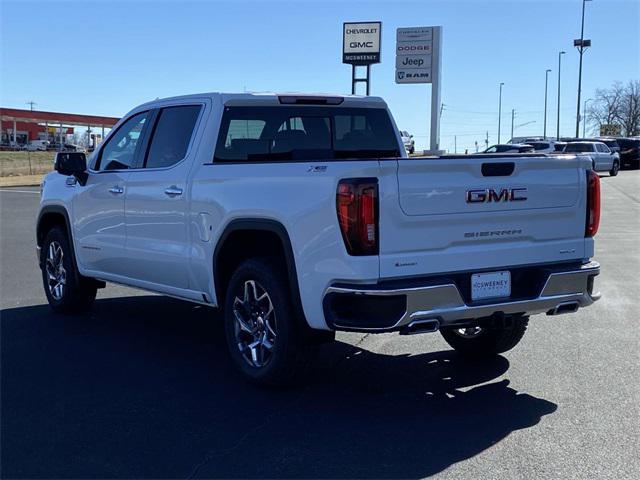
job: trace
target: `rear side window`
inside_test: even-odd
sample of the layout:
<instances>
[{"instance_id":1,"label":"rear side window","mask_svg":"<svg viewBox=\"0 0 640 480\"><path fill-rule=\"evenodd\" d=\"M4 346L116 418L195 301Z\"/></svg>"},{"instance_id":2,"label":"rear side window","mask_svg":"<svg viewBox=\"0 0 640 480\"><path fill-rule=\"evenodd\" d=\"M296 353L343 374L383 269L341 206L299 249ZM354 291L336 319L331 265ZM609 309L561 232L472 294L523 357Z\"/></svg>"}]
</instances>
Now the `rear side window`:
<instances>
[{"instance_id":1,"label":"rear side window","mask_svg":"<svg viewBox=\"0 0 640 480\"><path fill-rule=\"evenodd\" d=\"M275 107L225 107L215 153L215 162L271 161L288 160L327 160L345 158L377 158L383 156L399 156L399 151L395 132L386 109L375 108L356 108L301 106L277 106Z\"/></svg>"},{"instance_id":2,"label":"rear side window","mask_svg":"<svg viewBox=\"0 0 640 480\"><path fill-rule=\"evenodd\" d=\"M569 143L565 148L564 152L572 152L576 153L583 152L590 152L594 151L593 148L593 144L581 143Z\"/></svg>"},{"instance_id":3,"label":"rear side window","mask_svg":"<svg viewBox=\"0 0 640 480\"><path fill-rule=\"evenodd\" d=\"M145 164L145 168L159 168L172 166L180 161L185 157L201 107L197 105L186 105L165 108L161 109L155 126L152 139L151 139Z\"/></svg>"}]
</instances>

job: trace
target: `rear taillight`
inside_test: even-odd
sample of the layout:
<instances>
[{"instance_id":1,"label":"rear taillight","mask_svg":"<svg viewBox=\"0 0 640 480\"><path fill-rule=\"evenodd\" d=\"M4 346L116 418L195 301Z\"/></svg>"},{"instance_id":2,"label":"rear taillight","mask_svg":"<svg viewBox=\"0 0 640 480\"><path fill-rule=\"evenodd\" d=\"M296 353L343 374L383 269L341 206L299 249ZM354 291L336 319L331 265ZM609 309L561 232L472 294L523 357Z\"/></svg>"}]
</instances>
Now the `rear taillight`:
<instances>
[{"instance_id":1,"label":"rear taillight","mask_svg":"<svg viewBox=\"0 0 640 480\"><path fill-rule=\"evenodd\" d=\"M344 179L338 183L336 204L338 219L342 235L347 251L351 255L378 255L378 189L377 178L365 178L363 179Z\"/></svg>"},{"instance_id":2,"label":"rear taillight","mask_svg":"<svg viewBox=\"0 0 640 480\"><path fill-rule=\"evenodd\" d=\"M599 227L600 219L601 202L600 181L598 174L590 169L587 173L587 205L586 220L585 237L593 237L597 232Z\"/></svg>"}]
</instances>

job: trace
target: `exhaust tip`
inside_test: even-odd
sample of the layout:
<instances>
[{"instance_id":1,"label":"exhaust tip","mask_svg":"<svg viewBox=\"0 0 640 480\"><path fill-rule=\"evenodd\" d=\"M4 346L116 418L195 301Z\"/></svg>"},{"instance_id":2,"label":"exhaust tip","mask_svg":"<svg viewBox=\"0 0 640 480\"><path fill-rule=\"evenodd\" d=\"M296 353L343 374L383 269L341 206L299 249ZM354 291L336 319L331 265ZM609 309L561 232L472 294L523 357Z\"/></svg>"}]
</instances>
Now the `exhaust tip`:
<instances>
[{"instance_id":1,"label":"exhaust tip","mask_svg":"<svg viewBox=\"0 0 640 480\"><path fill-rule=\"evenodd\" d=\"M403 335L409 335L425 333L433 333L438 331L440 324L439 320L435 319L426 319L422 320L416 320L410 323L399 332Z\"/></svg>"},{"instance_id":2,"label":"exhaust tip","mask_svg":"<svg viewBox=\"0 0 640 480\"><path fill-rule=\"evenodd\" d=\"M547 315L557 315L569 313L576 313L579 308L578 302L569 302L560 304L553 309L547 312Z\"/></svg>"}]
</instances>

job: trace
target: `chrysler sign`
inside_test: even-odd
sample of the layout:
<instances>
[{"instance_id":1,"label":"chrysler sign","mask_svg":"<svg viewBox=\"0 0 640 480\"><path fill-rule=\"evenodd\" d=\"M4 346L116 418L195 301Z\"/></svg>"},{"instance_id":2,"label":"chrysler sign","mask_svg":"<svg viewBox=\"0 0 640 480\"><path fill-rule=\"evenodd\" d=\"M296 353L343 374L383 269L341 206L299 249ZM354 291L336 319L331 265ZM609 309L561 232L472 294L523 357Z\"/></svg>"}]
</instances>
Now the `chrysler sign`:
<instances>
[{"instance_id":1,"label":"chrysler sign","mask_svg":"<svg viewBox=\"0 0 640 480\"><path fill-rule=\"evenodd\" d=\"M380 62L380 52L381 22L369 22L365 23L343 23L343 63L355 65L366 65Z\"/></svg>"}]
</instances>

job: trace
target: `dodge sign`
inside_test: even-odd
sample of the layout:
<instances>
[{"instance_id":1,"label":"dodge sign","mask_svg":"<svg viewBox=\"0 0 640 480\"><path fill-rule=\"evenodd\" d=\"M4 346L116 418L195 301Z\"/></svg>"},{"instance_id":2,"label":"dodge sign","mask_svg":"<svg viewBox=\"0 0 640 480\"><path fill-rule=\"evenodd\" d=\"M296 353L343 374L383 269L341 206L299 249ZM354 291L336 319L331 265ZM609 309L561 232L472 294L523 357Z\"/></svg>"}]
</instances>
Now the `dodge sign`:
<instances>
[{"instance_id":1,"label":"dodge sign","mask_svg":"<svg viewBox=\"0 0 640 480\"><path fill-rule=\"evenodd\" d=\"M343 23L343 63L355 65L366 65L380 62L380 52L381 22L370 22L366 23Z\"/></svg>"}]
</instances>

